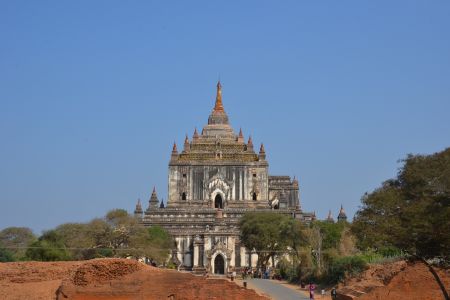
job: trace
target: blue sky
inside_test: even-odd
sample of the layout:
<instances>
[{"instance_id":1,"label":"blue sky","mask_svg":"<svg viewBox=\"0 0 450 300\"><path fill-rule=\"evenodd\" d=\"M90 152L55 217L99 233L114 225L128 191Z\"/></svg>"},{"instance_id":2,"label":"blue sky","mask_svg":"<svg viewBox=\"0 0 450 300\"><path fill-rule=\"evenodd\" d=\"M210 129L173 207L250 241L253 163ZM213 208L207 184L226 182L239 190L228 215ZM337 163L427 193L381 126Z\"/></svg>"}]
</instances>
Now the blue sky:
<instances>
[{"instance_id":1,"label":"blue sky","mask_svg":"<svg viewBox=\"0 0 450 300\"><path fill-rule=\"evenodd\" d=\"M302 208L307 211L315 210L320 218L325 218L331 208L335 217L341 203L351 217L357 209L364 192L374 190L382 181L395 176L401 164L397 161L410 153L432 153L450 146L450 1L402 1L78 1L1 1L0 7L0 229L9 226L29 226L37 233L65 222L83 222L99 216L114 208L133 210L138 197L146 205L155 184L160 197L166 198L168 162L173 141L181 145L185 134L203 126L214 104L215 86L219 73L223 86L224 106L235 129L242 127L246 137L251 134L255 143L264 142L272 175L297 175L300 182Z\"/></svg>"}]
</instances>

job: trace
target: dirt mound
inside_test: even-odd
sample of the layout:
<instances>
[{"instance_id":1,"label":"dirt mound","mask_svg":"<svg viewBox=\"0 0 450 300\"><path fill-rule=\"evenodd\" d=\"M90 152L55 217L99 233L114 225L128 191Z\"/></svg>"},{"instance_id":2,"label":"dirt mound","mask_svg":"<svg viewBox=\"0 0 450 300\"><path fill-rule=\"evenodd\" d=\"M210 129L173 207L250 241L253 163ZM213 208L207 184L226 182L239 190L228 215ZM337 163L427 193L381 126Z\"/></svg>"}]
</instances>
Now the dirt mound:
<instances>
[{"instance_id":1,"label":"dirt mound","mask_svg":"<svg viewBox=\"0 0 450 300\"><path fill-rule=\"evenodd\" d=\"M265 299L252 290L248 290L226 280L222 279L207 279L186 273L182 273L171 270L162 270L150 267L145 267L135 272L122 277L101 282L95 280L96 284L90 283L86 285L76 285L71 281L64 281L57 293L59 299L73 299L75 300L106 299L118 300L133 299L225 299L248 300Z\"/></svg>"},{"instance_id":2,"label":"dirt mound","mask_svg":"<svg viewBox=\"0 0 450 300\"><path fill-rule=\"evenodd\" d=\"M10 300L21 299L28 299L41 300L55 299L55 292L61 284L63 279L69 278L74 271L83 263L81 262L16 262L12 263L0 263L0 299L6 299Z\"/></svg>"},{"instance_id":3,"label":"dirt mound","mask_svg":"<svg viewBox=\"0 0 450 300\"><path fill-rule=\"evenodd\" d=\"M81 265L75 272L71 280L72 283L77 286L84 286L91 284L103 283L110 280L116 279L135 272L143 269L146 266L134 260L114 259L97 259L95 260L89 261Z\"/></svg>"},{"instance_id":4,"label":"dirt mound","mask_svg":"<svg viewBox=\"0 0 450 300\"><path fill-rule=\"evenodd\" d=\"M54 280L66 278L70 273L72 271L82 264L82 262L14 262L10 263L0 263L0 284L9 282L14 283L37 282Z\"/></svg>"},{"instance_id":5,"label":"dirt mound","mask_svg":"<svg viewBox=\"0 0 450 300\"><path fill-rule=\"evenodd\" d=\"M392 263L372 266L359 277L351 279L340 285L338 291L339 295L339 299L348 300L352 299L365 300L382 299L411 300L418 299L422 300L427 299L432 300L439 299L443 299L441 291L433 276L426 266L422 262L409 263L402 261ZM446 287L450 287L450 270L437 270Z\"/></svg>"},{"instance_id":6,"label":"dirt mound","mask_svg":"<svg viewBox=\"0 0 450 300\"><path fill-rule=\"evenodd\" d=\"M14 300L19 299L35 300L62 299L86 300L97 299L121 300L130 299L203 299L258 300L267 298L258 295L255 291L243 288L224 279L207 279L186 273L182 273L172 270L166 270L147 266L132 260L118 259L97 259L83 262L36 262L0 263L0 299Z\"/></svg>"}]
</instances>

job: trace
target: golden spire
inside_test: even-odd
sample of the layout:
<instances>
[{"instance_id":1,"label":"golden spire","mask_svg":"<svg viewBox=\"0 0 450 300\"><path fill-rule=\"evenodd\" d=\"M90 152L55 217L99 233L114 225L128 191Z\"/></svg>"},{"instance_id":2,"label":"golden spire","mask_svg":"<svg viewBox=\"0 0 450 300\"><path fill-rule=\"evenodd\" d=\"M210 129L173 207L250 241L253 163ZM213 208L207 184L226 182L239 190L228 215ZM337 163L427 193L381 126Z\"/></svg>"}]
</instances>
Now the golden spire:
<instances>
[{"instance_id":1,"label":"golden spire","mask_svg":"<svg viewBox=\"0 0 450 300\"><path fill-rule=\"evenodd\" d=\"M222 101L222 95L220 79L217 84L217 89L216 100L214 110L214 112L224 112L224 109Z\"/></svg>"}]
</instances>

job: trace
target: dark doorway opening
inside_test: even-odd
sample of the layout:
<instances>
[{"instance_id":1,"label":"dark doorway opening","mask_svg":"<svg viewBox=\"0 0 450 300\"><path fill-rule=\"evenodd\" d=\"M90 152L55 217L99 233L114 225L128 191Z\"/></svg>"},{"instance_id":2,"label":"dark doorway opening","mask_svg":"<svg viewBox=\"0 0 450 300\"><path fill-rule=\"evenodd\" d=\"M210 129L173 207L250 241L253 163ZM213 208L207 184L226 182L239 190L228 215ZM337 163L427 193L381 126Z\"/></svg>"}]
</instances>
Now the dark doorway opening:
<instances>
[{"instance_id":1,"label":"dark doorway opening","mask_svg":"<svg viewBox=\"0 0 450 300\"><path fill-rule=\"evenodd\" d=\"M256 192L254 192L252 197L253 201L256 201L257 200L257 196Z\"/></svg>"},{"instance_id":2,"label":"dark doorway opening","mask_svg":"<svg viewBox=\"0 0 450 300\"><path fill-rule=\"evenodd\" d=\"M217 208L222 209L223 207L223 203L222 198L220 194L217 194L215 198L215 208Z\"/></svg>"},{"instance_id":3,"label":"dark doorway opening","mask_svg":"<svg viewBox=\"0 0 450 300\"><path fill-rule=\"evenodd\" d=\"M225 274L225 264L223 256L219 254L219 256L218 254L214 260L214 274Z\"/></svg>"},{"instance_id":4,"label":"dark doorway opening","mask_svg":"<svg viewBox=\"0 0 450 300\"><path fill-rule=\"evenodd\" d=\"M182 200L186 200L187 198L186 194L184 191L182 194Z\"/></svg>"}]
</instances>

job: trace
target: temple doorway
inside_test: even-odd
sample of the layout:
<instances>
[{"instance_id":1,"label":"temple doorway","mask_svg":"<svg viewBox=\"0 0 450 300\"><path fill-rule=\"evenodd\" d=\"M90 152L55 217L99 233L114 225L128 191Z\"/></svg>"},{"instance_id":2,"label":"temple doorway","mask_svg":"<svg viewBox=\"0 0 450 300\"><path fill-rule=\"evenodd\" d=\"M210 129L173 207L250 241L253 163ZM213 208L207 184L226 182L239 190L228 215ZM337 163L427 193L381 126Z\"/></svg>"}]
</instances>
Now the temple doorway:
<instances>
[{"instance_id":1,"label":"temple doorway","mask_svg":"<svg viewBox=\"0 0 450 300\"><path fill-rule=\"evenodd\" d=\"M223 207L223 203L222 198L220 194L217 194L215 198L215 208L217 208L222 209Z\"/></svg>"},{"instance_id":2,"label":"temple doorway","mask_svg":"<svg viewBox=\"0 0 450 300\"><path fill-rule=\"evenodd\" d=\"M225 264L224 259L222 255L219 254L215 257L214 262L214 274L225 274Z\"/></svg>"}]
</instances>

